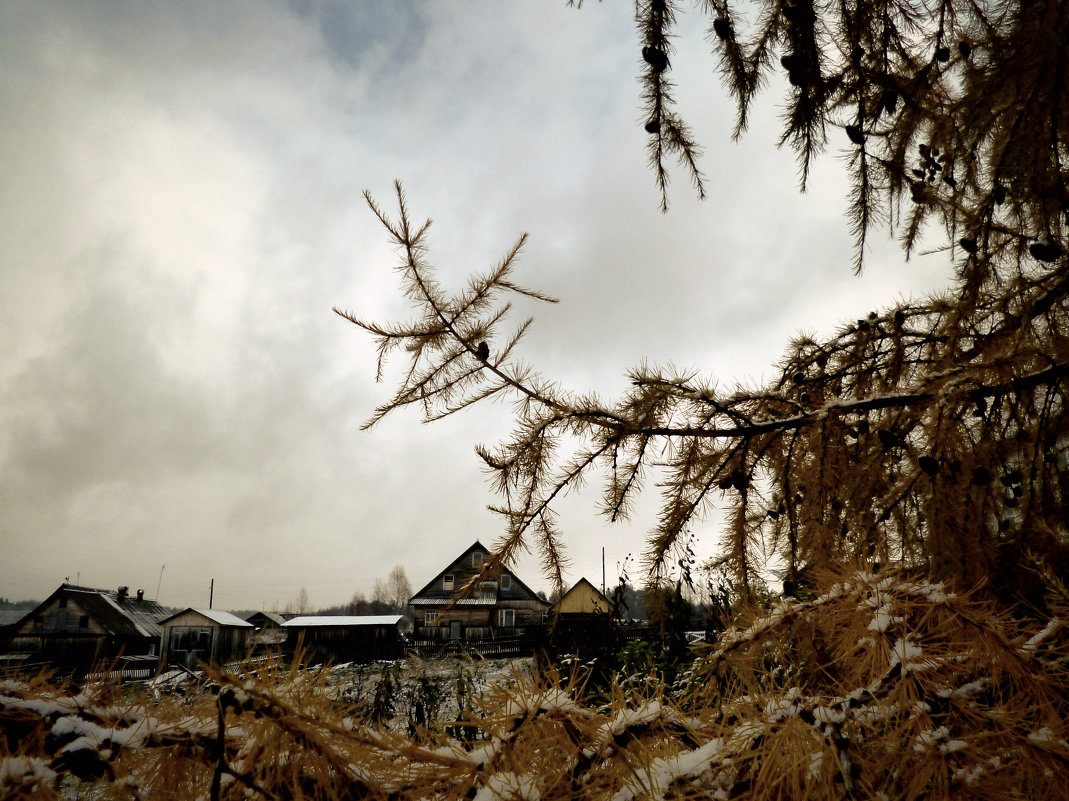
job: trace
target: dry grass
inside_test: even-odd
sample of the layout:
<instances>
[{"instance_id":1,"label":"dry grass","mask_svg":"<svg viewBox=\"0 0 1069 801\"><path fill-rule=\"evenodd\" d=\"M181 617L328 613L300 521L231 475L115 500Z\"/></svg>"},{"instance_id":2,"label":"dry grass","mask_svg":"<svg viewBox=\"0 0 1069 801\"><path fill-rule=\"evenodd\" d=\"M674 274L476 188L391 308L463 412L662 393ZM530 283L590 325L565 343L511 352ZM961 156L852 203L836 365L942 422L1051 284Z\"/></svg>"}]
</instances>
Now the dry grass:
<instances>
[{"instance_id":1,"label":"dry grass","mask_svg":"<svg viewBox=\"0 0 1069 801\"><path fill-rule=\"evenodd\" d=\"M608 702L585 700L581 678L517 676L508 686L492 686L477 699L478 708L463 731L435 727L410 736L364 723L366 710L339 701L337 691L325 686L327 671L299 672L274 668L255 677L213 672L217 691L156 700L125 694L113 683L64 692L39 679L0 682L0 718L6 738L0 744L0 797L44 799L69 796L162 799L311 798L639 799L652 798L827 799L831 798L952 799L1058 798L1069 784L1069 745L1066 741L1069 656L1063 598L1056 619L1027 626L1014 623L979 602L897 573L873 574L858 571L830 584L820 596L776 606L724 635L670 691L641 695L615 688Z\"/></svg>"}]
</instances>

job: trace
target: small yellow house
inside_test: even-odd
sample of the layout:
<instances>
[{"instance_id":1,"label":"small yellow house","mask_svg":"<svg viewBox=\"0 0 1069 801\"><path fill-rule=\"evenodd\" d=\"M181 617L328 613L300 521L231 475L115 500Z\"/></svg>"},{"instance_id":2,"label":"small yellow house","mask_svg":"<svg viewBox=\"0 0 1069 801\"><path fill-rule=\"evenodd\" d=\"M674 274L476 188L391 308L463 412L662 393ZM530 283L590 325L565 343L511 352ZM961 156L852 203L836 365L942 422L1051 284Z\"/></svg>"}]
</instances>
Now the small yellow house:
<instances>
[{"instance_id":1,"label":"small yellow house","mask_svg":"<svg viewBox=\"0 0 1069 801\"><path fill-rule=\"evenodd\" d=\"M605 595L586 579L582 578L577 582L550 608L550 614L563 615L610 615L612 610L612 604Z\"/></svg>"}]
</instances>

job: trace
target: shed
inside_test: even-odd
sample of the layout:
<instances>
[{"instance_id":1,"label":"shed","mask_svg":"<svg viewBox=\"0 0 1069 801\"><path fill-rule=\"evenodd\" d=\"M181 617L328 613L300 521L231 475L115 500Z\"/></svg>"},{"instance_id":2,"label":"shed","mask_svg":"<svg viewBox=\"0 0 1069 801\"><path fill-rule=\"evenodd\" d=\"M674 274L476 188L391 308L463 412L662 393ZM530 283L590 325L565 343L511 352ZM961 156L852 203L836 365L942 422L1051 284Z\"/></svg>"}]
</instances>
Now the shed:
<instances>
[{"instance_id":1,"label":"shed","mask_svg":"<svg viewBox=\"0 0 1069 801\"><path fill-rule=\"evenodd\" d=\"M401 658L403 651L403 641L398 627L403 615L385 615L381 616L299 616L285 622L282 627L288 634L286 644L287 651L291 653L303 652L308 660L338 663L345 662L368 662L376 660Z\"/></svg>"},{"instance_id":2,"label":"shed","mask_svg":"<svg viewBox=\"0 0 1069 801\"><path fill-rule=\"evenodd\" d=\"M612 604L607 597L585 578L581 578L551 607L550 612L560 615L610 615L612 611Z\"/></svg>"},{"instance_id":3,"label":"shed","mask_svg":"<svg viewBox=\"0 0 1069 801\"><path fill-rule=\"evenodd\" d=\"M623 645L620 631L613 618L613 605L610 600L585 578L581 578L550 608L548 640L551 652L580 654L586 657L616 654Z\"/></svg>"},{"instance_id":4,"label":"shed","mask_svg":"<svg viewBox=\"0 0 1069 801\"><path fill-rule=\"evenodd\" d=\"M257 611L245 619L254 627L254 632L250 635L253 649L272 651L279 648L285 643L287 632L282 627L286 620L282 614L275 612Z\"/></svg>"},{"instance_id":5,"label":"shed","mask_svg":"<svg viewBox=\"0 0 1069 801\"><path fill-rule=\"evenodd\" d=\"M168 664L179 664L191 669L198 661L220 664L247 656L248 638L254 628L252 624L228 612L217 610L188 608L162 620L164 662Z\"/></svg>"}]
</instances>

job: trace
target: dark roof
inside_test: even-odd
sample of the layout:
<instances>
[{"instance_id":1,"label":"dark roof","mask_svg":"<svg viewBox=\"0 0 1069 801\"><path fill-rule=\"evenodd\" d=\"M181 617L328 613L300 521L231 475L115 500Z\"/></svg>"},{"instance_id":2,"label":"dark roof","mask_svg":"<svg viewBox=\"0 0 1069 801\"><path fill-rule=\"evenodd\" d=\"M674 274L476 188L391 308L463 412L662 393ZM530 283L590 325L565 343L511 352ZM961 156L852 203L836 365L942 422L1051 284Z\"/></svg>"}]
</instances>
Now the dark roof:
<instances>
[{"instance_id":1,"label":"dark roof","mask_svg":"<svg viewBox=\"0 0 1069 801\"><path fill-rule=\"evenodd\" d=\"M64 596L70 598L94 620L111 634L123 637L136 637L157 638L162 636L160 621L167 616L166 610L157 601L139 600L135 596L127 594L120 600L118 591L92 588L68 584L63 584L34 610L24 613L20 621L51 605L54 600Z\"/></svg>"},{"instance_id":2,"label":"dark roof","mask_svg":"<svg viewBox=\"0 0 1069 801\"><path fill-rule=\"evenodd\" d=\"M121 636L142 637L160 637L162 633L160 621L167 616L167 611L155 601L137 599L129 594L120 601L118 592L109 590L74 588L67 586L65 594L69 596L95 620L113 633Z\"/></svg>"},{"instance_id":3,"label":"dark roof","mask_svg":"<svg viewBox=\"0 0 1069 801\"><path fill-rule=\"evenodd\" d=\"M455 565L462 562L474 551L479 550L489 555L494 553L477 539L473 544L462 552L420 590L409 599L409 605L441 605L449 603L451 599L443 596L436 591L437 586L445 574L450 572ZM518 577L512 569L502 568L502 572L507 573L511 578L513 582L534 600L540 600L535 592ZM485 599L472 598L458 601L458 604L467 602L477 605L485 603ZM497 600L492 600L489 605L495 605ZM543 602L548 608L549 602Z\"/></svg>"}]
</instances>

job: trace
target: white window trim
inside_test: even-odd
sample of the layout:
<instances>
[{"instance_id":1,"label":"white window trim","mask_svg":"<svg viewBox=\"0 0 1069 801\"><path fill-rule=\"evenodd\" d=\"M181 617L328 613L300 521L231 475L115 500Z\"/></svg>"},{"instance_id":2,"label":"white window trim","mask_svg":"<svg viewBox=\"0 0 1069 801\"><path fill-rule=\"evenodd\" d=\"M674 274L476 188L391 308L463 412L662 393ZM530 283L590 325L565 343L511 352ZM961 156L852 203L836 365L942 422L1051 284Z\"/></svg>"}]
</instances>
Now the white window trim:
<instances>
[{"instance_id":1,"label":"white window trim","mask_svg":"<svg viewBox=\"0 0 1069 801\"><path fill-rule=\"evenodd\" d=\"M445 574L443 578L443 590L453 590L455 585L455 578L454 574Z\"/></svg>"},{"instance_id":2,"label":"white window trim","mask_svg":"<svg viewBox=\"0 0 1069 801\"><path fill-rule=\"evenodd\" d=\"M424 626L434 626L437 624L438 612L433 610L425 610Z\"/></svg>"},{"instance_id":3,"label":"white window trim","mask_svg":"<svg viewBox=\"0 0 1069 801\"><path fill-rule=\"evenodd\" d=\"M482 552L476 551L472 553L472 566L475 567L481 566L484 562L485 556Z\"/></svg>"},{"instance_id":4,"label":"white window trim","mask_svg":"<svg viewBox=\"0 0 1069 801\"><path fill-rule=\"evenodd\" d=\"M515 609L499 609L499 626L506 627L515 627Z\"/></svg>"}]
</instances>

